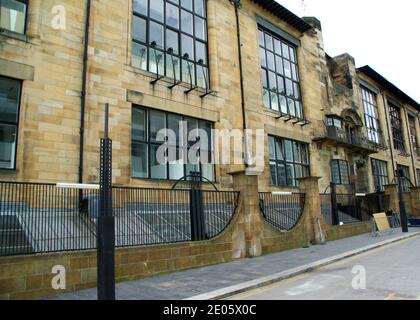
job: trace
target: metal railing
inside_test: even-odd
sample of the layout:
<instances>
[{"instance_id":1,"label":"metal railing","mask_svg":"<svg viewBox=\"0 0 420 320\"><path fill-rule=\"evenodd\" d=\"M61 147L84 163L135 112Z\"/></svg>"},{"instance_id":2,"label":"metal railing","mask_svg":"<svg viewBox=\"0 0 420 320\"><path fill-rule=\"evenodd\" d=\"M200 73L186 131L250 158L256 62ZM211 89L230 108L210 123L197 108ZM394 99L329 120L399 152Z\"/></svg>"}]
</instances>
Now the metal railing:
<instances>
[{"instance_id":1,"label":"metal railing","mask_svg":"<svg viewBox=\"0 0 420 320\"><path fill-rule=\"evenodd\" d=\"M99 190L62 189L52 184L0 182L0 256L90 250L97 248L96 236L99 211ZM143 188L113 187L112 191L113 201L113 212L115 219L115 235L116 247L126 247L192 241L192 236L190 190L153 189ZM202 191L203 217L206 235L206 239L214 238L226 229L233 217L238 204L239 192Z\"/></svg>"},{"instance_id":2,"label":"metal railing","mask_svg":"<svg viewBox=\"0 0 420 320\"><path fill-rule=\"evenodd\" d=\"M384 141L381 133L378 133L378 137L379 141L377 142L370 141L366 133L360 131L361 129L350 134L343 128L339 128L334 126L326 125L326 137L331 139L337 141L350 145L356 146L365 149L374 151L382 149L387 149L385 141Z\"/></svg>"},{"instance_id":3,"label":"metal railing","mask_svg":"<svg viewBox=\"0 0 420 320\"><path fill-rule=\"evenodd\" d=\"M374 204L370 203L369 198L356 196L355 194L336 194L335 197L330 194L321 194L321 211L326 222L331 225L349 224L361 222L370 221L372 214L375 213L374 209Z\"/></svg>"},{"instance_id":4,"label":"metal railing","mask_svg":"<svg viewBox=\"0 0 420 320\"><path fill-rule=\"evenodd\" d=\"M305 203L305 194L300 193L286 194L260 193L260 208L265 220L279 231L289 231L296 227L302 217Z\"/></svg>"}]
</instances>

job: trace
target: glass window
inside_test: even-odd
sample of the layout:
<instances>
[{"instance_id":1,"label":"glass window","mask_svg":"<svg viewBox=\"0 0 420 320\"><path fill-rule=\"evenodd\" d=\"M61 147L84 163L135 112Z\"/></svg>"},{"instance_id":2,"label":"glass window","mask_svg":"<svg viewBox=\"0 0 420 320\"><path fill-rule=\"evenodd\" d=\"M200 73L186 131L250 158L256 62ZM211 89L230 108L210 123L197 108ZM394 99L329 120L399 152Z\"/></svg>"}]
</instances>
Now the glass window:
<instances>
[{"instance_id":1,"label":"glass window","mask_svg":"<svg viewBox=\"0 0 420 320\"><path fill-rule=\"evenodd\" d=\"M397 165L397 170L401 170L403 175L402 185L403 189L403 192L410 192L410 189L412 185L411 183L410 176L409 167L401 165Z\"/></svg>"},{"instance_id":2,"label":"glass window","mask_svg":"<svg viewBox=\"0 0 420 320\"><path fill-rule=\"evenodd\" d=\"M296 55L296 49L291 45L286 43L276 36L263 29L259 29L260 58L260 62L263 74L267 72L273 73L273 78L277 78L277 86L272 86L275 81L263 82L263 91L264 105L269 108L302 120L304 116L302 108L300 88Z\"/></svg>"},{"instance_id":3,"label":"glass window","mask_svg":"<svg viewBox=\"0 0 420 320\"><path fill-rule=\"evenodd\" d=\"M269 149L270 161L271 183L276 186L298 187L298 178L306 177L310 175L310 167L308 153L308 145L300 142L269 136Z\"/></svg>"},{"instance_id":4,"label":"glass window","mask_svg":"<svg viewBox=\"0 0 420 320\"><path fill-rule=\"evenodd\" d=\"M383 192L385 190L384 186L389 184L387 162L374 159L372 159L372 170L375 186L375 191L379 191Z\"/></svg>"},{"instance_id":5,"label":"glass window","mask_svg":"<svg viewBox=\"0 0 420 320\"><path fill-rule=\"evenodd\" d=\"M379 124L378 111L376 103L376 95L372 92L366 88L362 87L362 100L364 108L365 122L367 129L369 142L370 141L377 144L381 143L381 133Z\"/></svg>"},{"instance_id":6,"label":"glass window","mask_svg":"<svg viewBox=\"0 0 420 320\"><path fill-rule=\"evenodd\" d=\"M132 113L132 176L136 178L157 179L165 179L178 180L193 171L198 171L206 178L213 182L215 178L214 161L213 162L214 154L212 133L213 125L211 122L203 121L174 114L151 110L139 107L134 107ZM197 151L195 160L187 156L193 147ZM158 139L157 135L163 129L166 136L164 139ZM170 140L169 137L175 137L177 140Z\"/></svg>"},{"instance_id":7,"label":"glass window","mask_svg":"<svg viewBox=\"0 0 420 320\"><path fill-rule=\"evenodd\" d=\"M405 153L405 147L403 134L402 130L401 111L398 107L389 102L388 103L389 107L389 111L391 122L392 131L393 135L394 149L398 150L403 153Z\"/></svg>"},{"instance_id":8,"label":"glass window","mask_svg":"<svg viewBox=\"0 0 420 320\"><path fill-rule=\"evenodd\" d=\"M170 78L174 78L207 89L209 85L207 46L206 0L133 0L132 43L132 66L155 73L159 70L159 74ZM156 47L151 47L152 42L156 42ZM168 53L169 48L173 50ZM177 66L174 72L174 65Z\"/></svg>"},{"instance_id":9,"label":"glass window","mask_svg":"<svg viewBox=\"0 0 420 320\"><path fill-rule=\"evenodd\" d=\"M16 149L17 144L18 122L19 115L20 95L21 85L20 81L7 78L0 77L0 169L15 169Z\"/></svg>"},{"instance_id":10,"label":"glass window","mask_svg":"<svg viewBox=\"0 0 420 320\"><path fill-rule=\"evenodd\" d=\"M330 166L331 164L332 181L334 184L341 185L346 185L350 184L349 171L348 162L343 160L332 160Z\"/></svg>"},{"instance_id":11,"label":"glass window","mask_svg":"<svg viewBox=\"0 0 420 320\"><path fill-rule=\"evenodd\" d=\"M0 0L0 27L7 30L22 34L25 34L28 0Z\"/></svg>"},{"instance_id":12,"label":"glass window","mask_svg":"<svg viewBox=\"0 0 420 320\"><path fill-rule=\"evenodd\" d=\"M412 145L414 152L416 152L417 156L419 153L419 148L417 136L416 123L416 119L414 116L410 115L408 115L409 131L410 137L410 141Z\"/></svg>"}]
</instances>

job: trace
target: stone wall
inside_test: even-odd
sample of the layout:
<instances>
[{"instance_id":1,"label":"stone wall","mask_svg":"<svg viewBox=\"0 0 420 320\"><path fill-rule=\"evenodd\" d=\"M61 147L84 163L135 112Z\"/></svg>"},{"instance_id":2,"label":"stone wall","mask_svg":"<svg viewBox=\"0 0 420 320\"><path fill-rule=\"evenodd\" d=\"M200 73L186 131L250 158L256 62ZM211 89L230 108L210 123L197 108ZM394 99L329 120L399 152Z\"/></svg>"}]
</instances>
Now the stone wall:
<instances>
[{"instance_id":1,"label":"stone wall","mask_svg":"<svg viewBox=\"0 0 420 320\"><path fill-rule=\"evenodd\" d=\"M333 241L354 236L368 233L372 231L372 226L370 221L368 222L364 222L351 224L340 226L326 225L325 232L327 241Z\"/></svg>"}]
</instances>

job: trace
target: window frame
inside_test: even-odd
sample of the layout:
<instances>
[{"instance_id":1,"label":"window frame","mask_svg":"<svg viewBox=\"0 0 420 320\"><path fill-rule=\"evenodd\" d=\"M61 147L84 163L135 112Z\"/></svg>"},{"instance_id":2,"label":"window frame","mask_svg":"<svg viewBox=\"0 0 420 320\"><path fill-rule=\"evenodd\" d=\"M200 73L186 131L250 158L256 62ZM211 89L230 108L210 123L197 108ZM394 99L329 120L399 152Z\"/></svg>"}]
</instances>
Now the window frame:
<instances>
[{"instance_id":1,"label":"window frame","mask_svg":"<svg viewBox=\"0 0 420 320\"><path fill-rule=\"evenodd\" d=\"M299 166L302 168L302 177L310 176L311 172L310 164L310 151L309 144L300 141L279 137L272 135L268 135L269 155L269 161L270 183L273 187L298 188L299 184L296 172L296 167ZM304 145L306 149L307 162L302 161L300 162L296 162L295 155L295 151L294 144L297 144L301 149ZM292 143L292 151L293 161L288 161L286 155L285 142L289 142ZM278 169L279 165L284 166L285 172L285 184L279 184L279 176ZM288 165L293 165L294 177L289 177L287 169ZM271 158L271 152L272 154L270 140L273 139L275 148L274 152L275 156L275 159ZM275 164L276 178L274 183L271 169L273 161ZM282 148L281 152L283 160L278 158L278 153L277 146L280 144ZM307 175L303 174L306 168ZM301 153L301 160L303 157ZM290 183L288 182L293 181Z\"/></svg>"},{"instance_id":2,"label":"window frame","mask_svg":"<svg viewBox=\"0 0 420 320\"><path fill-rule=\"evenodd\" d=\"M166 142L160 142L152 141L151 136L151 125L150 112L156 112L164 114L165 124L165 129L168 129L168 119L170 115L183 118L180 121L185 121L192 120L197 121L198 129L200 129L200 122L211 124L211 130L214 130L214 122L206 120L195 118L181 114L159 110L139 105L133 105L131 110L144 110L146 119L145 122L145 132L146 140L135 140L133 134L133 117L131 117L131 144L130 148L131 152L130 155L131 167L130 174L132 179L148 180L153 181L177 181L180 179L174 179L170 178L170 163L165 164L166 167L165 172L166 178L153 178L151 170L152 158L152 147L162 145ZM133 162L133 147L134 143L147 145L147 177L135 177L133 170L134 167ZM211 139L209 144L212 150L199 149L199 158L201 155L201 151L206 152L211 156L212 163L207 164L212 166L213 174L213 179L208 179L212 182L216 182L217 178L216 165L214 159L215 154L214 137L212 131L210 139ZM194 142L185 141L183 146L175 146L177 152L182 150L188 153L192 145L199 143L199 136L198 139ZM188 159L184 159L183 170L184 178L187 173ZM203 175L203 165L200 161L199 168L200 174Z\"/></svg>"},{"instance_id":3,"label":"window frame","mask_svg":"<svg viewBox=\"0 0 420 320\"><path fill-rule=\"evenodd\" d=\"M415 151L418 151L419 147L418 143L416 125L416 117L408 113L407 115L408 119L408 129L410 138L410 142L412 146Z\"/></svg>"},{"instance_id":4,"label":"window frame","mask_svg":"<svg viewBox=\"0 0 420 320\"><path fill-rule=\"evenodd\" d=\"M3 78L17 82L19 85L19 89L17 106L17 119L15 123L7 121L2 121L0 118L0 124L2 124L16 127L15 148L15 154L12 168L4 168L0 167L0 170L7 171L16 171L17 169L18 144L19 139L20 117L21 105L22 97L23 85L23 81L18 79L10 78L12 77L2 76L0 74L0 80Z\"/></svg>"},{"instance_id":5,"label":"window frame","mask_svg":"<svg viewBox=\"0 0 420 320\"><path fill-rule=\"evenodd\" d=\"M406 148L404 138L404 133L402 127L402 121L401 108L397 106L392 103L388 102L388 108L390 119L390 123L392 131L393 139L393 143L394 149L404 153L406 152Z\"/></svg>"},{"instance_id":6,"label":"window frame","mask_svg":"<svg viewBox=\"0 0 420 320\"><path fill-rule=\"evenodd\" d=\"M382 135L382 131L380 126L379 111L377 103L377 94L365 87L361 85L361 92L362 102L364 110L364 116L365 124L367 131L368 139L371 143L380 144ZM377 128L374 128L376 124ZM373 136L376 139L372 139ZM372 99L372 102L369 100Z\"/></svg>"},{"instance_id":7,"label":"window frame","mask_svg":"<svg viewBox=\"0 0 420 320\"><path fill-rule=\"evenodd\" d=\"M27 34L28 21L29 13L28 15L29 7L29 0L14 0L16 1L25 4L26 8L25 15L24 29L23 33L18 32L0 27L0 29L5 30L12 33L24 36L25 35ZM2 0L0 0L0 15L1 13L1 4Z\"/></svg>"},{"instance_id":8,"label":"window frame","mask_svg":"<svg viewBox=\"0 0 420 320\"><path fill-rule=\"evenodd\" d=\"M389 179L388 162L386 161L381 160L372 158L371 160L372 170L372 174L374 181L375 187L375 191L379 189L382 193L384 190L384 186L389 184ZM386 175L381 174L381 171L385 168ZM385 177L386 179L386 184L384 184L385 182Z\"/></svg>"},{"instance_id":9,"label":"window frame","mask_svg":"<svg viewBox=\"0 0 420 320\"><path fill-rule=\"evenodd\" d=\"M298 46L292 43L283 37L279 35L259 24L257 30L258 36L258 51L260 70L260 75L262 90L263 106L271 111L290 116L295 119L304 120L305 116L304 108L302 100L302 95L301 80L298 55ZM270 87L270 73L274 74L276 85L276 91L273 91ZM293 96L287 94L287 80L291 81ZM268 66L268 56L270 53L273 57L274 70ZM285 61L289 63L291 67L290 70L291 73L290 77L286 75ZM266 41L267 35L271 37L273 48L268 48ZM282 111L281 98L282 96L285 100L287 112L286 113ZM271 97L272 95L276 96L277 104L277 111L273 106ZM294 113L290 112L288 100L294 101ZM280 45L280 54L276 51L274 39L278 41ZM278 72L277 57L281 61L282 73ZM281 87L278 82L280 77L283 84L283 93L279 92L278 88ZM289 57L285 56L283 52L283 47L287 45ZM264 51L264 57L265 65L261 64L262 55L262 51ZM269 107L266 103L266 99L264 98L264 94L268 94ZM297 103L299 103L299 111L300 115L297 114ZM263 44L261 43L260 34L263 34ZM294 52L294 62L291 56L291 52ZM299 98L295 98L298 93ZM265 80L263 80L264 74L265 76ZM265 82L267 86L263 86ZM296 79L293 78L295 74ZM298 92L295 92L296 88Z\"/></svg>"},{"instance_id":10,"label":"window frame","mask_svg":"<svg viewBox=\"0 0 420 320\"><path fill-rule=\"evenodd\" d=\"M330 161L331 177L331 181L336 185L342 185L346 186L351 185L350 177L350 173L349 162L346 160L337 159L333 159ZM338 178L339 178L339 182L334 182L333 165L335 163L337 163L338 167L337 165L339 175ZM346 165L347 173L346 178L347 176L348 183L343 183L342 167L341 164L342 164L345 163Z\"/></svg>"},{"instance_id":11,"label":"window frame","mask_svg":"<svg viewBox=\"0 0 420 320\"><path fill-rule=\"evenodd\" d=\"M173 71L172 69L169 76L167 70L169 65L166 58L171 56L166 48L167 34L166 30L170 30L178 35L177 43L178 47L178 53L171 54L179 64L179 74L177 71L177 81L209 90L211 81L208 40L209 39L208 28L208 16L207 18L208 9L207 0L203 0L203 6L204 16L195 12L195 1L191 0L192 6L191 10L186 8L181 5L181 1L163 0L163 20L161 21L151 17L150 5L152 0L146 0L148 8L147 15L143 13L135 11L133 5L131 15L131 55L133 58L133 48L135 44L145 47L147 52L146 68L134 66L132 60L130 63L132 67L156 74L157 72L151 71L151 52L154 51L163 55L161 64L163 64L163 71L159 70L159 74L174 80ZM150 33L150 23L159 24L163 30L163 48L151 48ZM143 42L134 38L133 29L133 22L135 16L146 21L146 40ZM182 50L182 35L189 37L193 40L193 50L194 58L185 59ZM167 5L175 6L178 10L178 29L167 23ZM181 19L183 10L192 16L192 34L182 30L182 21ZM206 47L205 52L205 60L201 66L196 59L197 57L197 43L201 43ZM198 38L196 30L196 18L202 19L205 24L205 28L204 39ZM187 75L189 72L188 68L183 65L186 62L192 65L192 70L193 84L190 83L190 78L186 81L183 80L184 68ZM199 69L203 76L202 81L207 81L204 87L198 84L198 73ZM204 76L202 66L204 67L206 73ZM134 0L132 0L132 4L134 4Z\"/></svg>"}]
</instances>

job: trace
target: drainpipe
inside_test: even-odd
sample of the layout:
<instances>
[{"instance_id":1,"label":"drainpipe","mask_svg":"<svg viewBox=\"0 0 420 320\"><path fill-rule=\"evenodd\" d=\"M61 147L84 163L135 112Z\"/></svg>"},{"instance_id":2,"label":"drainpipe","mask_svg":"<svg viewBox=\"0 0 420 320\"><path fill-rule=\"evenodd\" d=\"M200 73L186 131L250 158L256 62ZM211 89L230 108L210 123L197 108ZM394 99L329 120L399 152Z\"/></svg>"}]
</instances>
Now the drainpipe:
<instances>
[{"instance_id":1,"label":"drainpipe","mask_svg":"<svg viewBox=\"0 0 420 320\"><path fill-rule=\"evenodd\" d=\"M84 173L83 169L84 161L84 142L85 120L86 98L87 75L88 61L88 54L89 36L90 26L91 4L91 0L87 0L86 7L86 13L85 28L84 41L83 66L82 82L81 101L80 116L81 114L80 125L80 140L79 147L80 145L79 154L79 183L83 183L83 177Z\"/></svg>"},{"instance_id":2,"label":"drainpipe","mask_svg":"<svg viewBox=\"0 0 420 320\"><path fill-rule=\"evenodd\" d=\"M414 157L414 152L412 143L411 138L411 133L408 116L407 112L403 107L402 109L405 115L406 122L406 126L408 131L409 142L411 157L413 170L414 180L415 178L414 183L417 185L416 181L418 181Z\"/></svg>"},{"instance_id":3,"label":"drainpipe","mask_svg":"<svg viewBox=\"0 0 420 320\"><path fill-rule=\"evenodd\" d=\"M396 168L394 160L395 160L394 155L393 145L390 130L390 123L388 115L388 106L385 97L385 91L381 91L380 94L382 95L384 107L385 109L385 115L387 128L389 143L390 150L391 154L391 158L393 169L393 174L394 180L396 179L395 172L396 172Z\"/></svg>"},{"instance_id":4,"label":"drainpipe","mask_svg":"<svg viewBox=\"0 0 420 320\"><path fill-rule=\"evenodd\" d=\"M249 168L248 161L248 147L246 131L247 127L246 116L245 102L244 89L243 70L242 59L242 50L241 37L239 17L239 9L241 5L240 0L231 0L232 4L234 5L235 11L237 31L238 58L239 58L240 82L241 98L242 118L244 134L244 160L245 168Z\"/></svg>"}]
</instances>

